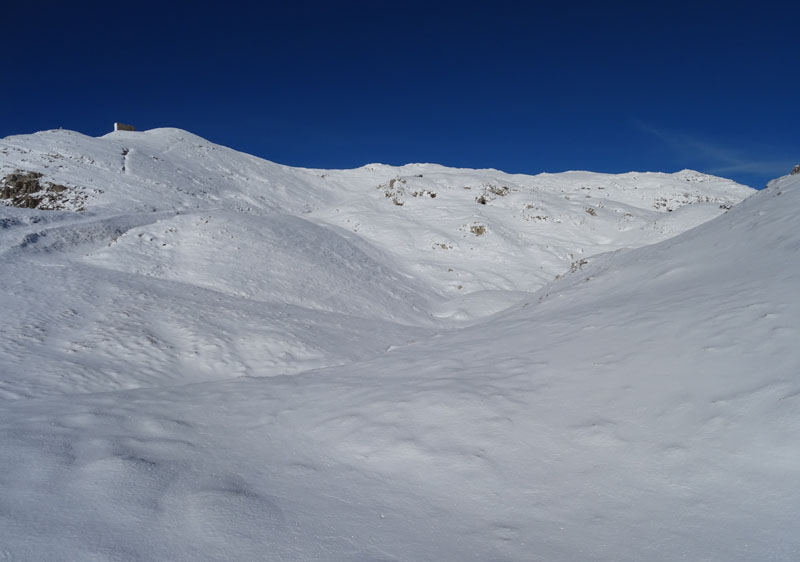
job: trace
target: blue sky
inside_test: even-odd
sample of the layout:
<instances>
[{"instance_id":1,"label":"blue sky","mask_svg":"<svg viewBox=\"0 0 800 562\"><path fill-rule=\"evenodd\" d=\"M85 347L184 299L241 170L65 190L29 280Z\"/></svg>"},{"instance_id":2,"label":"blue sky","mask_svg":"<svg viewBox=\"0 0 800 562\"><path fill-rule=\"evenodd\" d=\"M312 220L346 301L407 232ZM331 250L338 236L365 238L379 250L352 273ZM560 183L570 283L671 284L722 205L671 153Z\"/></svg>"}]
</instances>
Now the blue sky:
<instances>
[{"instance_id":1,"label":"blue sky","mask_svg":"<svg viewBox=\"0 0 800 562\"><path fill-rule=\"evenodd\" d=\"M213 141L281 163L313 167L354 167L375 161L396 164L419 161L529 173L583 169L608 172L693 169L730 177L756 188L800 162L800 68L800 8L769 3L655 2L626 3L602 2L306 2L278 3L37 2L4 7L3 51L4 86L0 89L0 136L62 127L93 135L105 134L117 119L144 129L170 125L186 129Z\"/></svg>"}]
</instances>

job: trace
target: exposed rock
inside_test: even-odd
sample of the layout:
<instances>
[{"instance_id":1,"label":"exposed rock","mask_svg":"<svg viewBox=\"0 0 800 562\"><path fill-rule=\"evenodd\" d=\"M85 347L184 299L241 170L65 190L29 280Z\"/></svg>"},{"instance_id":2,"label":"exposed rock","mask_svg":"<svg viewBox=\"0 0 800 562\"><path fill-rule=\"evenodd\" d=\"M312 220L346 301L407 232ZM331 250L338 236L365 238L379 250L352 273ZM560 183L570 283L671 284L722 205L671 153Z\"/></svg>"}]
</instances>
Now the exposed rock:
<instances>
[{"instance_id":1,"label":"exposed rock","mask_svg":"<svg viewBox=\"0 0 800 562\"><path fill-rule=\"evenodd\" d=\"M790 175L793 175L800 174L800 164L797 165L796 164L791 172Z\"/></svg>"},{"instance_id":2,"label":"exposed rock","mask_svg":"<svg viewBox=\"0 0 800 562\"><path fill-rule=\"evenodd\" d=\"M39 208L53 210L62 208L61 204L67 200L67 193L70 188L66 186L49 182L44 185L39 181L43 174L37 172L17 170L13 173L7 175L0 180L0 199L6 200L9 205L22 208Z\"/></svg>"},{"instance_id":3,"label":"exposed rock","mask_svg":"<svg viewBox=\"0 0 800 562\"><path fill-rule=\"evenodd\" d=\"M500 186L489 184L483 186L483 190L482 194L475 198L480 205L485 205L497 197L503 197L509 194L510 190L507 186Z\"/></svg>"}]
</instances>

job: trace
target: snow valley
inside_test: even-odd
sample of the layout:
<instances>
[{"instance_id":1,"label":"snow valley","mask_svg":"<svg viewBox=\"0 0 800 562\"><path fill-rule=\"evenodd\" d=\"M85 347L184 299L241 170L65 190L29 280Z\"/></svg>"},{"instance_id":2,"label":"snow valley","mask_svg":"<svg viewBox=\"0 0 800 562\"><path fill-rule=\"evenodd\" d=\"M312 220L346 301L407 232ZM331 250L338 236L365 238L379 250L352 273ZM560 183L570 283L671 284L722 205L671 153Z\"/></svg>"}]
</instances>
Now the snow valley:
<instances>
[{"instance_id":1,"label":"snow valley","mask_svg":"<svg viewBox=\"0 0 800 562\"><path fill-rule=\"evenodd\" d=\"M574 172L529 176L419 164L396 167L375 164L352 170L315 170L284 167L210 143L183 130L158 129L92 138L68 131L50 131L0 140L0 359L0 553L10 560L334 560L338 561L797 560L800 462L800 351L800 261L800 175L783 177L761 192L696 172L605 174Z\"/></svg>"}]
</instances>

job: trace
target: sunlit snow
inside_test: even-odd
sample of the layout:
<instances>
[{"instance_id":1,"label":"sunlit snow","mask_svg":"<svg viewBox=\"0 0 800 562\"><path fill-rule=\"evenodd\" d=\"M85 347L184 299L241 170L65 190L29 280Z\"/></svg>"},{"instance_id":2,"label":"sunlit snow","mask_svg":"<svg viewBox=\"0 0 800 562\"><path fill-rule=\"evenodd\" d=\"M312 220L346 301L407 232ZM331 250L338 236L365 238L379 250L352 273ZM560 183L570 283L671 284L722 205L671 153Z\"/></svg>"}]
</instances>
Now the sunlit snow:
<instances>
[{"instance_id":1,"label":"sunlit snow","mask_svg":"<svg viewBox=\"0 0 800 562\"><path fill-rule=\"evenodd\" d=\"M57 210L0 208L0 560L485 561L796 561L800 555L800 449L800 297L800 175L781 178L760 192L700 172L603 174L575 172L529 176L419 164L396 167L375 164L349 171L290 168L239 153L175 128L92 137L69 131L50 131L0 140L0 179L18 171L42 173L41 181L67 187L48 199Z\"/></svg>"}]
</instances>

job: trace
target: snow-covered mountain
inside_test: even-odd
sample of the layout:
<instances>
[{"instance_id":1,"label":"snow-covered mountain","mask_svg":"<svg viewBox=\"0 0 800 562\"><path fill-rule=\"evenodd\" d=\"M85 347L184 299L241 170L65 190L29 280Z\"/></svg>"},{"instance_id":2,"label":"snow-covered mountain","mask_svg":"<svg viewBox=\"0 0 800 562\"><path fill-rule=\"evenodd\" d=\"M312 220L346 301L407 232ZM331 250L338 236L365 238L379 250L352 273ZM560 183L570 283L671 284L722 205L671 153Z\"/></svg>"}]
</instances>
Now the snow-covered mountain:
<instances>
[{"instance_id":1,"label":"snow-covered mountain","mask_svg":"<svg viewBox=\"0 0 800 562\"><path fill-rule=\"evenodd\" d=\"M614 175L578 172L532 176L512 175L494 170L461 170L423 163L397 167L372 164L355 170L309 170L278 165L216 145L179 129L159 129L145 132L115 132L98 139L60 130L6 139L0 146L0 178L19 170L43 174L40 183L66 187L40 204L84 211L82 216L142 215L158 226L149 238L143 225L134 235L144 234L136 244L122 236L122 246L112 248L103 259L116 255L126 268L135 267L127 254L146 255L162 269L170 269L161 260L197 257L187 253L190 236L216 236L222 224L229 224L230 231L201 245L227 251L236 245L255 243L250 233L237 231L229 213L201 228L191 228L185 215L211 217L220 210L253 215L256 224L277 213L299 216L313 224L339 227L347 241L363 240L392 258L390 265L409 274L440 295L454 296L481 290L535 290L586 257L606 251L652 243L674 235L714 217L753 192L730 181L690 171L673 174L637 173ZM298 226L279 230L296 233L306 231ZM162 256L154 250L160 247L170 247Z\"/></svg>"},{"instance_id":2,"label":"snow-covered mountain","mask_svg":"<svg viewBox=\"0 0 800 562\"><path fill-rule=\"evenodd\" d=\"M0 190L9 203L37 208L0 207L0 429L0 554L14 560L616 560L796 560L800 547L796 534L800 382L798 267L800 176L786 176L759 192L699 172L511 175L494 170L459 170L428 164L330 171L291 168L244 155L172 128L141 132L116 132L97 139L62 130L8 138L0 143Z\"/></svg>"}]
</instances>

